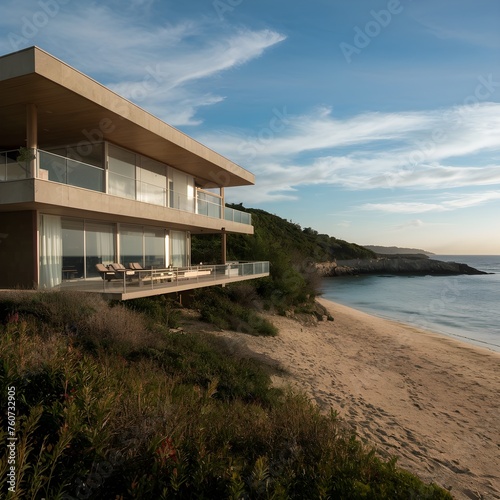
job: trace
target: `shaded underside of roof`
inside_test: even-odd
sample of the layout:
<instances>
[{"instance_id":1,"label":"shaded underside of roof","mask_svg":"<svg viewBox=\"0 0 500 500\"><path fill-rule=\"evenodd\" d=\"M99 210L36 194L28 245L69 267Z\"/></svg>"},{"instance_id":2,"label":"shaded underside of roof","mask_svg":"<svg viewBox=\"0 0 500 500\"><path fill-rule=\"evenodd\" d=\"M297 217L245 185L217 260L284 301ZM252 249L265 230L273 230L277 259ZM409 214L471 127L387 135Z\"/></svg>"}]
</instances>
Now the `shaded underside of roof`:
<instances>
[{"instance_id":1,"label":"shaded underside of roof","mask_svg":"<svg viewBox=\"0 0 500 500\"><path fill-rule=\"evenodd\" d=\"M36 47L0 57L0 150L16 149L26 145L27 104L34 104L37 110L38 142L40 148L58 147L64 145L79 145L83 152L89 143L105 140L155 159L194 176L198 184L205 187L249 185L255 183L253 174L203 145L130 102L83 74Z\"/></svg>"}]
</instances>

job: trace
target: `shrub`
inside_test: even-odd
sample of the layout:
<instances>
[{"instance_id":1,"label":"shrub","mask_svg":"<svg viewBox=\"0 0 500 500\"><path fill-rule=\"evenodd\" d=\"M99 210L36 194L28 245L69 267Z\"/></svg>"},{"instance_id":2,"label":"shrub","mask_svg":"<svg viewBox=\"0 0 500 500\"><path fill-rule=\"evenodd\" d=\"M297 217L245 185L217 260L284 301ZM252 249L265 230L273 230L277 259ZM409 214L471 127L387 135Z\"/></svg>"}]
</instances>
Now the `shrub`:
<instances>
[{"instance_id":1,"label":"shrub","mask_svg":"<svg viewBox=\"0 0 500 500\"><path fill-rule=\"evenodd\" d=\"M128 308L135 311L143 313L150 321L172 328L176 328L179 326L181 315L181 311L174 301L174 300L163 295L152 297L142 298L125 301L124 305Z\"/></svg>"},{"instance_id":2,"label":"shrub","mask_svg":"<svg viewBox=\"0 0 500 500\"><path fill-rule=\"evenodd\" d=\"M254 361L235 356L220 339L204 335L163 334L161 343L154 332L149 346L146 335L136 340L135 333L148 331L147 322L141 314L119 307L109 308L94 302L87 322L76 312L59 309L66 299L33 295L0 306L10 308L10 320L0 326L0 389L6 394L6 387L16 387L17 439L17 492L10 498L169 498L368 498L372 499L401 498L452 499L448 493L434 485L427 485L411 474L397 468L395 461L384 462L347 432L335 414L323 415L305 396L272 388L268 369ZM79 328L87 324L87 338L99 337L96 331L109 336L97 348L88 351L79 339L78 332L61 335L69 321L76 321ZM0 459L0 489L6 491L7 461L5 453ZM61 315L55 320L44 321L40 312L53 307ZM0 438L5 439L7 426L3 412L0 417ZM115 332L110 325L94 320L104 315L119 326ZM118 334L127 321L136 323L127 334ZM126 345L129 350L124 358L116 347ZM82 297L79 307L84 311L90 304Z\"/></svg>"},{"instance_id":3,"label":"shrub","mask_svg":"<svg viewBox=\"0 0 500 500\"><path fill-rule=\"evenodd\" d=\"M194 306L200 311L201 319L214 325L221 329L228 329L252 335L274 336L278 333L276 327L270 322L256 311L242 305L234 300L242 297L245 303L255 303L251 295L248 291L242 292L241 288L236 291L231 287L224 288L214 288L194 291Z\"/></svg>"}]
</instances>

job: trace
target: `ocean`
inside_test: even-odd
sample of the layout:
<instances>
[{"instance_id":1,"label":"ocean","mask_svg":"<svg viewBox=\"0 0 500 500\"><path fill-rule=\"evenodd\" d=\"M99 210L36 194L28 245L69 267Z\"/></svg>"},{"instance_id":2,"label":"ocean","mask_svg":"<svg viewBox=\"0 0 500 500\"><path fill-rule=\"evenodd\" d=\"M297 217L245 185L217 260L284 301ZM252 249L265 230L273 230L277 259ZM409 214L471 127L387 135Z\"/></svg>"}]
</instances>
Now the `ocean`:
<instances>
[{"instance_id":1,"label":"ocean","mask_svg":"<svg viewBox=\"0 0 500 500\"><path fill-rule=\"evenodd\" d=\"M323 298L381 317L395 320L449 336L465 342L500 352L500 256L453 256L438 255L430 257L437 260L465 263L482 271L495 274L467 276L425 276L421 277L368 275L370 276L324 278L322 282Z\"/></svg>"}]
</instances>

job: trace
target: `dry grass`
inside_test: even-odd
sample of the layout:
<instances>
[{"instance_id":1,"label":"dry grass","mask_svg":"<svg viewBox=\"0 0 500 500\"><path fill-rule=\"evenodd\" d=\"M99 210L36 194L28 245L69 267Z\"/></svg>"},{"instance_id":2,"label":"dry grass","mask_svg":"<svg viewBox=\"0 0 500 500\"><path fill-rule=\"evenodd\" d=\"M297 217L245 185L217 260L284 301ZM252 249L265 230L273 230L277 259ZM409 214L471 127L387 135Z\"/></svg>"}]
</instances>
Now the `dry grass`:
<instances>
[{"instance_id":1,"label":"dry grass","mask_svg":"<svg viewBox=\"0 0 500 500\"><path fill-rule=\"evenodd\" d=\"M335 415L324 416L303 396L277 391L271 387L269 374L253 361L233 357L216 341L204 335L171 335L158 328L148 329L149 322L140 314L119 306L111 307L92 297L43 293L0 301L0 356L0 385L4 394L8 387L16 387L18 485L12 498L165 498L405 498L449 499L447 493L395 468L394 464L381 461L345 431ZM7 461L4 455L0 460L0 488L5 492ZM0 437L4 440L6 427L2 414Z\"/></svg>"}]
</instances>

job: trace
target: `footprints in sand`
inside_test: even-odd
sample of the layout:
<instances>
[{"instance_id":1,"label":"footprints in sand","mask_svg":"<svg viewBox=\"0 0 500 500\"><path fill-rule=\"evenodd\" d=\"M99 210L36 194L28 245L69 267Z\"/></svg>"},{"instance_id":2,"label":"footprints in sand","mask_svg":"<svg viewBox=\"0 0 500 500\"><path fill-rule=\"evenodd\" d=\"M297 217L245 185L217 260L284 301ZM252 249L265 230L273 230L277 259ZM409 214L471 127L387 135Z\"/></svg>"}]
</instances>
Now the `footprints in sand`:
<instances>
[{"instance_id":1,"label":"footprints in sand","mask_svg":"<svg viewBox=\"0 0 500 500\"><path fill-rule=\"evenodd\" d=\"M498 416L498 389L500 385L498 361L479 356L470 363L466 352L454 351L449 345L427 338L427 344L412 332L402 337L386 323L376 331L372 326L379 321L372 318L364 320L362 315L349 323L349 318L333 311L336 323L310 328L298 326L291 320L277 318L280 336L271 338L245 337L245 346L257 355L276 360L286 371L292 384L305 392L325 411L336 410L350 428L369 445L375 445L383 456L397 456L399 465L410 470L429 482L433 481L445 487L453 487L452 493L457 499L482 498L500 499L500 420Z\"/></svg>"}]
</instances>

